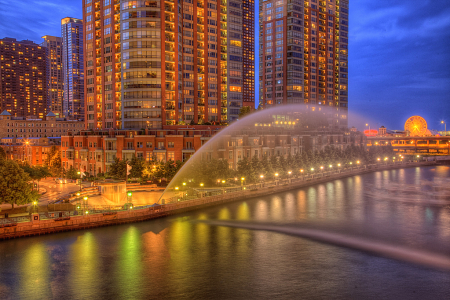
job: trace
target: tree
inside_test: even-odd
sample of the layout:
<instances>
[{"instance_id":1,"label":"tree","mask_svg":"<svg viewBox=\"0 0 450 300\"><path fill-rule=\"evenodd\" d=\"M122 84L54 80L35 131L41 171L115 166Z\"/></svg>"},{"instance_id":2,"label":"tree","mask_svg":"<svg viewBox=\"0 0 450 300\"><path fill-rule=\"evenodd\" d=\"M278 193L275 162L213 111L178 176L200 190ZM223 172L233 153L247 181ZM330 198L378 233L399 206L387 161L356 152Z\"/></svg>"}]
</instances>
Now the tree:
<instances>
[{"instance_id":1,"label":"tree","mask_svg":"<svg viewBox=\"0 0 450 300\"><path fill-rule=\"evenodd\" d=\"M67 178L75 180L75 179L79 179L80 176L77 174L77 170L71 166L70 167L66 172L66 176Z\"/></svg>"},{"instance_id":2,"label":"tree","mask_svg":"<svg viewBox=\"0 0 450 300\"><path fill-rule=\"evenodd\" d=\"M247 115L251 113L251 108L248 106L244 106L240 108L239 114L239 118L242 118Z\"/></svg>"},{"instance_id":3,"label":"tree","mask_svg":"<svg viewBox=\"0 0 450 300\"><path fill-rule=\"evenodd\" d=\"M127 167L127 161L125 160L120 160L120 159L116 157L114 161L115 162L111 164L110 169L107 174L116 179L123 179L123 181L126 177Z\"/></svg>"},{"instance_id":4,"label":"tree","mask_svg":"<svg viewBox=\"0 0 450 300\"><path fill-rule=\"evenodd\" d=\"M0 161L5 160L6 160L6 156L7 157L5 152L3 148L1 146L0 149Z\"/></svg>"},{"instance_id":5,"label":"tree","mask_svg":"<svg viewBox=\"0 0 450 300\"><path fill-rule=\"evenodd\" d=\"M61 176L62 173L61 154L60 150L55 146L52 146L45 160L44 161L44 165L48 167L48 171L52 174L51 175L56 177Z\"/></svg>"},{"instance_id":6,"label":"tree","mask_svg":"<svg viewBox=\"0 0 450 300\"><path fill-rule=\"evenodd\" d=\"M0 162L0 203L8 203L12 205L12 209L16 205L20 205L28 203L35 200L39 198L37 192L32 191L32 188L29 182L31 179L27 173L13 160L4 160Z\"/></svg>"},{"instance_id":7,"label":"tree","mask_svg":"<svg viewBox=\"0 0 450 300\"><path fill-rule=\"evenodd\" d=\"M129 164L132 168L128 177L131 178L137 178L142 179L143 175L143 172L145 168L145 163L142 159L138 158L135 156L134 155Z\"/></svg>"}]
</instances>

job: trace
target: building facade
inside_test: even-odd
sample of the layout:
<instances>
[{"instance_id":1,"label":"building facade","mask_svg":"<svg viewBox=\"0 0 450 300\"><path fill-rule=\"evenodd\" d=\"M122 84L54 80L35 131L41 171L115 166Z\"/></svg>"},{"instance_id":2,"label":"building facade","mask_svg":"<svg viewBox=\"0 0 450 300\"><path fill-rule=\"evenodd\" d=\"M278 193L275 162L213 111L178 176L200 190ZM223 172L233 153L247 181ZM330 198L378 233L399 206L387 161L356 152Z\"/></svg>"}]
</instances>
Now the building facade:
<instances>
[{"instance_id":1,"label":"building facade","mask_svg":"<svg viewBox=\"0 0 450 300\"><path fill-rule=\"evenodd\" d=\"M61 138L62 145L61 150L62 164L63 168L68 169L71 167L86 172L92 176L109 171L109 168L116 158L131 160L133 156L149 161L155 160L156 161L185 161L207 141L222 128L220 127L201 125L195 126L185 126L182 128L179 126L166 126L162 129L157 130L151 129L147 129L138 131L126 130L115 130L91 132L92 131L85 131L78 135L68 135Z\"/></svg>"},{"instance_id":2,"label":"building facade","mask_svg":"<svg viewBox=\"0 0 450 300\"><path fill-rule=\"evenodd\" d=\"M64 90L63 85L64 84L63 77L62 54L63 49L62 38L53 36L46 35L42 37L45 41L40 45L46 48L47 74L47 109L52 112L58 117L64 117L63 108L63 94Z\"/></svg>"},{"instance_id":3,"label":"building facade","mask_svg":"<svg viewBox=\"0 0 450 300\"><path fill-rule=\"evenodd\" d=\"M46 138L42 137L18 138L2 138L1 140L0 147L2 147L6 154L6 158L8 159L25 162L28 162L30 165L35 166L43 165L47 157L48 153L50 153L51 148L55 146L59 149L60 148L61 140L60 138Z\"/></svg>"},{"instance_id":4,"label":"building facade","mask_svg":"<svg viewBox=\"0 0 450 300\"><path fill-rule=\"evenodd\" d=\"M223 122L237 119L241 106L254 106L254 30L253 26L254 14L254 0L215 1L209 0L183 1L165 1L155 0L147 1L103 0L99 1L83 0L85 57L86 65L85 87L86 103L86 129L102 129L109 128L122 129L161 128L165 125L188 123Z\"/></svg>"},{"instance_id":5,"label":"building facade","mask_svg":"<svg viewBox=\"0 0 450 300\"><path fill-rule=\"evenodd\" d=\"M260 101L264 108L282 104L303 103L318 106L328 106L334 108L334 112L329 118L330 125L334 127L347 128L348 124L348 26L349 0L294 0L290 1L270 0L260 0L259 4L260 10L259 22L260 28Z\"/></svg>"},{"instance_id":6,"label":"building facade","mask_svg":"<svg viewBox=\"0 0 450 300\"><path fill-rule=\"evenodd\" d=\"M0 40L0 111L8 110L12 116L17 117L35 116L42 119L47 114L47 73L46 48L36 44L31 41L18 41L12 38L5 38Z\"/></svg>"},{"instance_id":7,"label":"building facade","mask_svg":"<svg viewBox=\"0 0 450 300\"><path fill-rule=\"evenodd\" d=\"M33 117L15 117L5 110L0 115L0 138L28 138L61 137L62 135L66 135L70 132L75 134L84 129L84 124L75 120L69 120L65 118L58 118L50 111L44 118L40 119Z\"/></svg>"},{"instance_id":8,"label":"building facade","mask_svg":"<svg viewBox=\"0 0 450 300\"><path fill-rule=\"evenodd\" d=\"M64 116L80 120L84 120L85 103L84 94L84 63L83 28L83 20L68 17L61 20L61 32L63 47L62 59L64 88L63 102L63 110Z\"/></svg>"},{"instance_id":9,"label":"building facade","mask_svg":"<svg viewBox=\"0 0 450 300\"><path fill-rule=\"evenodd\" d=\"M108 172L111 165L117 158L131 160L133 156L148 161L186 161L208 141L223 128L222 127L205 125L183 126L170 125L158 130L152 129L147 129L136 131L129 130L85 131L78 135L61 136L61 156L63 168L68 169L72 167L94 176L100 173ZM264 156L286 156L307 151L323 151L327 145L343 150L352 145L365 147L365 140L363 135L349 132L303 131L296 130L293 126L277 126L274 121L272 129L259 127L240 129L223 136L216 143L210 144L203 154L202 159L207 161L213 159L226 159L230 168L236 169L239 162L246 157L251 159L255 156L261 160Z\"/></svg>"}]
</instances>

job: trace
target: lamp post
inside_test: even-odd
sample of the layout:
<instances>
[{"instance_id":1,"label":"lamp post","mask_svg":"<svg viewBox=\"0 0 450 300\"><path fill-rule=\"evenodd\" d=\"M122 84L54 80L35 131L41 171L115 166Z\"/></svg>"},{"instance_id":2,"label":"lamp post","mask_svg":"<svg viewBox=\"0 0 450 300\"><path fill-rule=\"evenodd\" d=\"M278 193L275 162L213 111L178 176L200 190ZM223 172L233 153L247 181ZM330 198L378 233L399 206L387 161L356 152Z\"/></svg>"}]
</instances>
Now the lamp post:
<instances>
[{"instance_id":1,"label":"lamp post","mask_svg":"<svg viewBox=\"0 0 450 300\"><path fill-rule=\"evenodd\" d=\"M86 195L84 198L83 196L83 205L85 213L86 214L88 214L87 206L87 202L88 198Z\"/></svg>"},{"instance_id":2,"label":"lamp post","mask_svg":"<svg viewBox=\"0 0 450 300\"><path fill-rule=\"evenodd\" d=\"M370 128L369 129L369 136L371 134L370 127L371 126L367 123L366 122L366 127Z\"/></svg>"},{"instance_id":3,"label":"lamp post","mask_svg":"<svg viewBox=\"0 0 450 300\"><path fill-rule=\"evenodd\" d=\"M77 174L80 175L80 184L79 182L80 191L81 193L82 187L81 183L82 179L81 172L79 171L78 170Z\"/></svg>"},{"instance_id":4,"label":"lamp post","mask_svg":"<svg viewBox=\"0 0 450 300\"><path fill-rule=\"evenodd\" d=\"M263 186L263 182L264 176L262 173L260 176L261 189Z\"/></svg>"},{"instance_id":5,"label":"lamp post","mask_svg":"<svg viewBox=\"0 0 450 300\"><path fill-rule=\"evenodd\" d=\"M241 186L244 186L245 177L241 177Z\"/></svg>"},{"instance_id":6,"label":"lamp post","mask_svg":"<svg viewBox=\"0 0 450 300\"><path fill-rule=\"evenodd\" d=\"M445 127L444 133L445 137L447 135L446 128L446 122L442 120L441 123L442 124L444 124L444 129Z\"/></svg>"},{"instance_id":7,"label":"lamp post","mask_svg":"<svg viewBox=\"0 0 450 300\"><path fill-rule=\"evenodd\" d=\"M131 209L133 208L132 201L132 193L133 192L129 191L128 190L127 195L128 208Z\"/></svg>"}]
</instances>

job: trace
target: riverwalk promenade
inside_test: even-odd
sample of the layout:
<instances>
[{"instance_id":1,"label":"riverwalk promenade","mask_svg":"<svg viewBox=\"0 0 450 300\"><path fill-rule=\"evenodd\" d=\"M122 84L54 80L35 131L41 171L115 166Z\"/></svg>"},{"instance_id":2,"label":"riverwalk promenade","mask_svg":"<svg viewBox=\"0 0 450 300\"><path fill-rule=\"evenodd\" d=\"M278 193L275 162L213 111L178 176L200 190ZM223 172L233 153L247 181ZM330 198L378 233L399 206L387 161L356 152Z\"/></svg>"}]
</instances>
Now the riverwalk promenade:
<instances>
[{"instance_id":1,"label":"riverwalk promenade","mask_svg":"<svg viewBox=\"0 0 450 300\"><path fill-rule=\"evenodd\" d=\"M26 215L4 218L0 218L0 240L23 237L41 235L66 231L80 230L103 226L108 226L143 221L183 213L189 211L234 201L245 200L256 197L269 195L309 186L334 180L377 171L436 165L436 161L423 161L421 162L400 162L384 164L378 164L359 166L338 170L323 172L317 174L301 176L294 178L283 179L243 186L237 190L223 190L210 195L192 199L177 199L176 203L157 204L142 206L127 205L117 209L80 209L70 204L61 204L69 207L53 206L52 212L45 213L30 213ZM59 212L58 207L62 208Z\"/></svg>"}]
</instances>

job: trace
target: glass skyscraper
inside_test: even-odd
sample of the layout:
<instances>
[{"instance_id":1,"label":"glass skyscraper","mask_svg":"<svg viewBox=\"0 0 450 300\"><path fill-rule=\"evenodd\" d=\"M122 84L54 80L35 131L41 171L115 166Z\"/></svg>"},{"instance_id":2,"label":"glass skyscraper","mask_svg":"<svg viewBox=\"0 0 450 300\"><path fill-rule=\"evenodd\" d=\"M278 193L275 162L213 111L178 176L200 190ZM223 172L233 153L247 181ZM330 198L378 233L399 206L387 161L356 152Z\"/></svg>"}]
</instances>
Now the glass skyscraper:
<instances>
[{"instance_id":1,"label":"glass skyscraper","mask_svg":"<svg viewBox=\"0 0 450 300\"><path fill-rule=\"evenodd\" d=\"M63 110L64 116L79 119L84 119L84 73L83 40L83 20L68 17L61 20L61 32L63 44L63 59L64 87Z\"/></svg>"}]
</instances>

